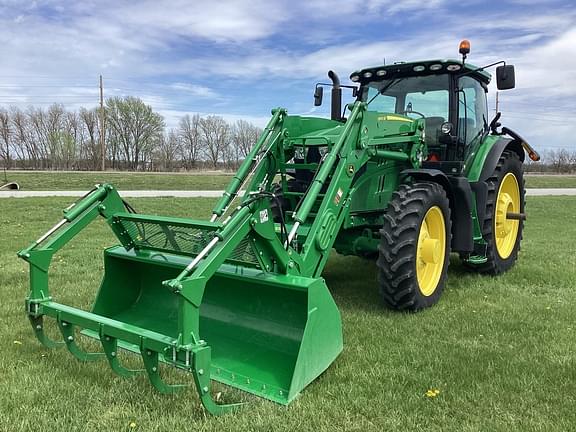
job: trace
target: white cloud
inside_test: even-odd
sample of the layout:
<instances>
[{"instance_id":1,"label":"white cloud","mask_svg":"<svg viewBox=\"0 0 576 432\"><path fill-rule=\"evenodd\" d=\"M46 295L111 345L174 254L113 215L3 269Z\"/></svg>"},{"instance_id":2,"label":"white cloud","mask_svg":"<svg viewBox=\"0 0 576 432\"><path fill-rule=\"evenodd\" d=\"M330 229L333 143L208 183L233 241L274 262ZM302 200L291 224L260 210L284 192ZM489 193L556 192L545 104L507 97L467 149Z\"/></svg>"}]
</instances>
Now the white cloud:
<instances>
[{"instance_id":1,"label":"white cloud","mask_svg":"<svg viewBox=\"0 0 576 432\"><path fill-rule=\"evenodd\" d=\"M199 0L192 2L184 0L160 1L129 2L115 9L108 17L113 21L120 20L124 26L128 25L138 35L150 33L159 37L173 39L177 36L198 37L220 42L224 41L239 42L260 39L276 32L279 25L289 17L286 11L273 2L261 0L242 1L236 0L225 0L219 1L216 8L214 2L207 0Z\"/></svg>"},{"instance_id":2,"label":"white cloud","mask_svg":"<svg viewBox=\"0 0 576 432\"><path fill-rule=\"evenodd\" d=\"M187 93L192 96L203 98L217 98L218 94L208 87L194 84L177 82L170 85L169 87L175 90Z\"/></svg>"}]
</instances>

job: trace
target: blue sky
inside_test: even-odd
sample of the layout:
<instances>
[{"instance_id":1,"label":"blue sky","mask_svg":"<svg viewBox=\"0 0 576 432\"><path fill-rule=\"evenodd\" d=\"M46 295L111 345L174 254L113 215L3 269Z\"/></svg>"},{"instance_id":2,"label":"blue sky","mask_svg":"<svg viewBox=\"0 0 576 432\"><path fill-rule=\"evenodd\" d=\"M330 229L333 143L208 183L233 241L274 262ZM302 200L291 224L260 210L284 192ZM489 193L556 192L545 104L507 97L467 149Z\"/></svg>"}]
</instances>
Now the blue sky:
<instances>
[{"instance_id":1,"label":"blue sky","mask_svg":"<svg viewBox=\"0 0 576 432\"><path fill-rule=\"evenodd\" d=\"M184 113L218 114L232 121L243 118L261 126L265 125L272 107L284 106L293 114L327 115L327 108L314 110L312 95L315 82L325 80L327 69L335 69L346 82L351 72L362 67L397 61L457 57L458 42L465 37L472 42L471 63L482 65L503 59L516 65L517 89L499 93L504 124L516 130L539 149L560 148L576 149L574 138L576 119L576 17L573 0L514 0L494 2L467 0L452 2L441 0L418 0L276 1L272 0L172 1L126 1L0 0L0 39L2 43L0 71L0 106L44 105L57 101L71 109L94 106L98 102L97 75L103 74L106 96L125 95L139 96L165 116L168 127L173 127ZM495 86L491 85L490 109L494 107Z\"/></svg>"}]
</instances>

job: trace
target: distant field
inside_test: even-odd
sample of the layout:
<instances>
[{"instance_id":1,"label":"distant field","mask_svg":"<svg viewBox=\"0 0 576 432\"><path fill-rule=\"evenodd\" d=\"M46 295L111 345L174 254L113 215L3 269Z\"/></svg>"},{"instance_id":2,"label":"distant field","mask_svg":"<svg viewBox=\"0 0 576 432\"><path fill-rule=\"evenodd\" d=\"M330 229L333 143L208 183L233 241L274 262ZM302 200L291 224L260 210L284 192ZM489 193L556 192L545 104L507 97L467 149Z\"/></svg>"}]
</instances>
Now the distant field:
<instances>
[{"instance_id":1,"label":"distant field","mask_svg":"<svg viewBox=\"0 0 576 432\"><path fill-rule=\"evenodd\" d=\"M90 190L94 184L106 182L114 184L120 190L217 190L224 189L230 180L233 174L216 173L212 172L204 173L200 172L175 174L176 173L147 173L113 172L100 173L96 172L45 172L29 171L31 172L7 172L8 180L18 182L22 190ZM526 188L576 188L576 175L557 176L553 175L526 175ZM2 174L0 172L0 184L4 183Z\"/></svg>"},{"instance_id":2,"label":"distant field","mask_svg":"<svg viewBox=\"0 0 576 432\"><path fill-rule=\"evenodd\" d=\"M18 182L22 190L88 190L98 183L111 183L119 190L217 190L224 189L231 178L231 174L205 173L182 174L166 173L147 173L113 172L98 173L94 172L87 173L81 172L39 172L32 171L28 172L7 172L8 181ZM4 183L3 173L0 173L0 183Z\"/></svg>"},{"instance_id":3,"label":"distant field","mask_svg":"<svg viewBox=\"0 0 576 432\"><path fill-rule=\"evenodd\" d=\"M493 431L572 431L576 422L576 339L576 256L573 249L576 236L576 197L528 197L527 205L528 219L519 261L511 271L497 279L466 272L455 255L452 259L447 287L438 306L416 314L392 312L381 307L377 292L375 264L371 261L332 254L323 274L342 314L345 347L338 360L287 408L216 384L225 401L247 401L248 405L236 413L218 418L206 416L193 387L173 396L161 395L153 390L144 375L130 380L115 376L105 361L80 364L65 349L47 350L40 345L23 313L23 301L28 288L28 269L14 254L61 218L60 210L71 201L65 198L9 199L0 201L0 245L0 372L0 431L14 431L133 431L302 431ZM101 223L91 225L54 259L51 285L55 300L89 309L102 273L102 248L115 242L108 228ZM179 216L206 217L214 200L161 198L129 200L138 211ZM171 382L192 382L192 377L166 369ZM440 390L436 397L425 396L429 389ZM137 357L129 365L139 366Z\"/></svg>"},{"instance_id":4,"label":"distant field","mask_svg":"<svg viewBox=\"0 0 576 432\"><path fill-rule=\"evenodd\" d=\"M531 175L529 174L525 176L527 188L576 188L576 175Z\"/></svg>"}]
</instances>

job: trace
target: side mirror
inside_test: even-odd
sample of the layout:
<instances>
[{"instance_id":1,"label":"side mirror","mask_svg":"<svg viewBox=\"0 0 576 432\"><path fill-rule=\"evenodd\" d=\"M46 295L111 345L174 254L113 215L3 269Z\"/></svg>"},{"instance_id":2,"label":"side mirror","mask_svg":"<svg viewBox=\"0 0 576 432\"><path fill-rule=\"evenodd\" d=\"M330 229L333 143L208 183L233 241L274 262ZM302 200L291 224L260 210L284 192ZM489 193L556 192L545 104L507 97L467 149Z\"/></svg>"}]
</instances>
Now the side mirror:
<instances>
[{"instance_id":1,"label":"side mirror","mask_svg":"<svg viewBox=\"0 0 576 432\"><path fill-rule=\"evenodd\" d=\"M515 86L515 71L513 65L504 65L496 67L496 74L497 86L498 90L502 90L513 89Z\"/></svg>"},{"instance_id":2,"label":"side mirror","mask_svg":"<svg viewBox=\"0 0 576 432\"><path fill-rule=\"evenodd\" d=\"M323 87L319 86L318 85L315 89L314 96L314 106L320 106L322 105L323 95Z\"/></svg>"}]
</instances>

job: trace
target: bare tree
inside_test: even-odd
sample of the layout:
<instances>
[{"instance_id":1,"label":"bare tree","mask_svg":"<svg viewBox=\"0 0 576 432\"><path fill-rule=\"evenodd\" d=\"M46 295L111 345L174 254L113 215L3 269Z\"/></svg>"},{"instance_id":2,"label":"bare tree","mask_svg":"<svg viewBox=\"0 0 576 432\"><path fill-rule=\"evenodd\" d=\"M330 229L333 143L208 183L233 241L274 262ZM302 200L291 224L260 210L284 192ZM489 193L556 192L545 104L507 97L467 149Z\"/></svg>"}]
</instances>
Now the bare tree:
<instances>
[{"instance_id":1,"label":"bare tree","mask_svg":"<svg viewBox=\"0 0 576 432\"><path fill-rule=\"evenodd\" d=\"M231 141L231 127L222 117L216 116L209 116L200 120L200 127L202 135L202 139L206 156L214 168L217 168L219 162L224 156Z\"/></svg>"},{"instance_id":2,"label":"bare tree","mask_svg":"<svg viewBox=\"0 0 576 432\"><path fill-rule=\"evenodd\" d=\"M548 164L552 167L553 172L558 173L565 173L570 172L571 168L571 156L567 149L559 149L557 150L549 150L546 154L546 160Z\"/></svg>"},{"instance_id":3,"label":"bare tree","mask_svg":"<svg viewBox=\"0 0 576 432\"><path fill-rule=\"evenodd\" d=\"M263 130L244 120L238 120L234 125L234 140L235 146L238 151L239 158L245 158L251 150L261 134Z\"/></svg>"},{"instance_id":4,"label":"bare tree","mask_svg":"<svg viewBox=\"0 0 576 432\"><path fill-rule=\"evenodd\" d=\"M46 133L47 129L45 126L46 122L45 117L45 113L40 109L39 109L30 106L26 112L27 125L25 124L29 129L29 135L30 139L27 142L27 146L36 161L37 165L34 167L47 168L46 164L49 160L49 138Z\"/></svg>"},{"instance_id":5,"label":"bare tree","mask_svg":"<svg viewBox=\"0 0 576 432\"><path fill-rule=\"evenodd\" d=\"M572 173L576 172L576 149L569 154L569 164L570 172Z\"/></svg>"},{"instance_id":6,"label":"bare tree","mask_svg":"<svg viewBox=\"0 0 576 432\"><path fill-rule=\"evenodd\" d=\"M113 145L118 147L129 169L135 170L147 168L145 163L149 162L155 148L164 132L164 121L161 115L155 112L139 98L130 97L123 98L115 97L107 99L106 106L107 123L109 127L109 134L108 139Z\"/></svg>"},{"instance_id":7,"label":"bare tree","mask_svg":"<svg viewBox=\"0 0 576 432\"><path fill-rule=\"evenodd\" d=\"M10 169L11 165L11 138L12 134L11 132L10 117L8 111L5 109L0 109L0 156L3 160L4 168Z\"/></svg>"},{"instance_id":8,"label":"bare tree","mask_svg":"<svg viewBox=\"0 0 576 432\"><path fill-rule=\"evenodd\" d=\"M99 168L100 156L99 132L98 113L96 109L89 110L84 108L80 108L79 115L81 123L81 147L80 152L81 158L87 162L90 169L95 170Z\"/></svg>"},{"instance_id":9,"label":"bare tree","mask_svg":"<svg viewBox=\"0 0 576 432\"><path fill-rule=\"evenodd\" d=\"M166 134L164 134L160 140L155 153L156 157L157 167L162 171L170 171L174 169L177 156L180 151L180 143L177 132L172 129Z\"/></svg>"},{"instance_id":10,"label":"bare tree","mask_svg":"<svg viewBox=\"0 0 576 432\"><path fill-rule=\"evenodd\" d=\"M59 168L70 169L76 166L79 149L79 139L81 132L81 128L79 119L79 115L75 112L66 112L61 122L60 129L56 134L57 138L57 152L59 163Z\"/></svg>"},{"instance_id":11,"label":"bare tree","mask_svg":"<svg viewBox=\"0 0 576 432\"><path fill-rule=\"evenodd\" d=\"M180 155L185 168L187 169L191 169L195 168L197 163L201 158L203 150L203 146L201 124L201 116L197 114L191 116L187 114L180 119L177 133L180 141Z\"/></svg>"},{"instance_id":12,"label":"bare tree","mask_svg":"<svg viewBox=\"0 0 576 432\"><path fill-rule=\"evenodd\" d=\"M10 122L12 126L12 139L13 147L16 158L23 161L27 161L32 162L31 157L27 150L27 147L25 143L26 139L25 126L22 124L25 123L25 117L21 110L17 108L13 107L10 110Z\"/></svg>"}]
</instances>

